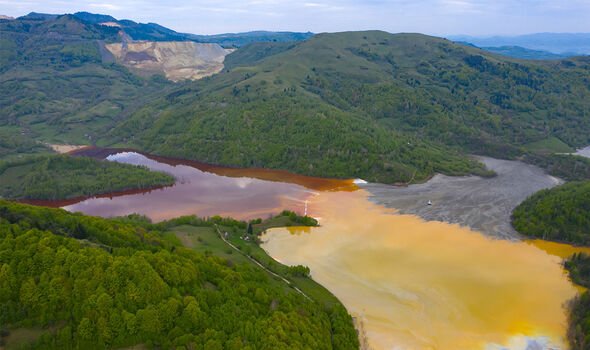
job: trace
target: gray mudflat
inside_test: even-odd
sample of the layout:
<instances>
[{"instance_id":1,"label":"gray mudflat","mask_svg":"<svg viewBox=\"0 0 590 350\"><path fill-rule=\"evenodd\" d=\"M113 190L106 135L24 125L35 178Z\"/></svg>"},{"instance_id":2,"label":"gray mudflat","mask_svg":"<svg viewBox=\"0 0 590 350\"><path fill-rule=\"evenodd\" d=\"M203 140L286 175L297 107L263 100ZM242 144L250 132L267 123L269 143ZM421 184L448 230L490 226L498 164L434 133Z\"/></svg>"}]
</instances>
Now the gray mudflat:
<instances>
[{"instance_id":1,"label":"gray mudflat","mask_svg":"<svg viewBox=\"0 0 590 350\"><path fill-rule=\"evenodd\" d=\"M517 161L508 161L484 157L479 158L488 168L494 170L498 175L492 178L483 178L474 176L462 177L452 177L441 175L436 175L427 183L401 187L379 184L366 184L361 186L370 192L372 201L390 208L395 208L402 214L415 214L426 220L440 221L460 224L494 237L506 239L518 239L520 235L511 227L510 220L511 212L518 204L532 194L542 189L552 187L560 184L561 180L546 174L540 168ZM430 199L432 205L427 204Z\"/></svg>"},{"instance_id":2,"label":"gray mudflat","mask_svg":"<svg viewBox=\"0 0 590 350\"><path fill-rule=\"evenodd\" d=\"M590 158L590 146L583 148L578 150L575 154L578 155L585 157Z\"/></svg>"}]
</instances>

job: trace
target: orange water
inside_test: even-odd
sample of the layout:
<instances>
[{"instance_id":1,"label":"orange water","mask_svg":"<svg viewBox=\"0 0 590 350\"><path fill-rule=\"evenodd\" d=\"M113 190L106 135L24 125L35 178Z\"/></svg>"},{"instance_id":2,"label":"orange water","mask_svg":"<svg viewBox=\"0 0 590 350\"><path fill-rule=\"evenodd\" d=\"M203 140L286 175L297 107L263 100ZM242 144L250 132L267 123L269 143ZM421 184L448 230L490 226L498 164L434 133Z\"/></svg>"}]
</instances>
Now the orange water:
<instances>
[{"instance_id":1,"label":"orange water","mask_svg":"<svg viewBox=\"0 0 590 350\"><path fill-rule=\"evenodd\" d=\"M354 315L362 318L371 347L378 349L500 349L500 345L513 349L526 349L527 343L535 341L544 346L565 349L566 316L563 304L576 295L577 290L568 280L560 264L561 258L578 250L570 246L541 242L514 242L492 239L463 227L437 222L426 222L414 216L396 214L368 201L366 191L351 192L324 192L314 197L309 206L310 214L320 218L321 227L308 230L292 229L272 229L264 238L264 248L273 257L288 265L303 264L311 268L313 278L333 292Z\"/></svg>"},{"instance_id":2,"label":"orange water","mask_svg":"<svg viewBox=\"0 0 590 350\"><path fill-rule=\"evenodd\" d=\"M362 320L371 346L376 349L438 349L467 350L526 349L529 342L535 341L544 346L565 349L566 317L563 305L577 293L561 267L561 259L581 249L565 245L540 241L514 242L490 239L481 234L459 226L436 222L426 222L412 215L400 215L370 202L365 191L359 190L349 181L319 179L260 169L234 169L130 153L117 156L117 160L171 173L179 180L174 186L140 193L127 193L64 204L68 210L103 216L125 215L136 212L146 215L157 221L190 214L203 216L219 214L242 218L265 217L286 208L304 213L306 201L309 214L319 218L322 226L318 228L272 229L265 237L264 247L274 258L289 265L304 264L310 267L314 278L335 294L351 313Z\"/></svg>"}]
</instances>

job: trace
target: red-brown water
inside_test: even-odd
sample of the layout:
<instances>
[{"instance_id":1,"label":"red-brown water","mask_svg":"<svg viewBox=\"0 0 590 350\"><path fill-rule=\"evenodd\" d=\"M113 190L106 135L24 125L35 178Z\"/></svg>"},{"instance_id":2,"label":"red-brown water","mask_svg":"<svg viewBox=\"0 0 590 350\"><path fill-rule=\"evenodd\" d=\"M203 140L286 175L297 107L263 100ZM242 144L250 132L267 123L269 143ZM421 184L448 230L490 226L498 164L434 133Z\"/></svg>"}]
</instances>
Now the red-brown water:
<instances>
[{"instance_id":1,"label":"red-brown water","mask_svg":"<svg viewBox=\"0 0 590 350\"><path fill-rule=\"evenodd\" d=\"M578 292L560 266L561 257L577 250L569 246L495 240L460 226L437 222L426 222L412 215L401 215L370 202L366 191L358 189L352 181L310 178L280 171L223 168L194 162L142 155L137 153L90 149L84 154L143 166L173 174L178 180L174 186L149 191L92 198L73 203L66 203L65 209L101 216L117 216L135 213L144 214L156 221L192 214L201 216L225 215L243 219L268 216L286 208L305 214L307 204L309 214L320 219L321 228L272 229L265 237L264 247L272 257L286 264L303 264L310 267L314 278L337 296L353 315L362 319L371 346L376 349L498 350L565 349L566 313L563 305Z\"/></svg>"},{"instance_id":2,"label":"red-brown water","mask_svg":"<svg viewBox=\"0 0 590 350\"><path fill-rule=\"evenodd\" d=\"M76 199L65 201L36 201L32 204L60 207L73 212L82 212L89 215L106 217L121 216L136 213L148 216L155 221L159 221L187 215L210 216L214 215L229 216L239 219L265 218L287 208L304 214L306 199L316 191L351 190L356 188L351 181L316 178L298 175L278 170L226 168L190 161L144 155L135 152L98 149L88 149L76 152L76 155L87 155L125 163L146 166L153 170L166 172L175 176L177 180L175 185L158 189L122 192L85 199Z\"/></svg>"}]
</instances>

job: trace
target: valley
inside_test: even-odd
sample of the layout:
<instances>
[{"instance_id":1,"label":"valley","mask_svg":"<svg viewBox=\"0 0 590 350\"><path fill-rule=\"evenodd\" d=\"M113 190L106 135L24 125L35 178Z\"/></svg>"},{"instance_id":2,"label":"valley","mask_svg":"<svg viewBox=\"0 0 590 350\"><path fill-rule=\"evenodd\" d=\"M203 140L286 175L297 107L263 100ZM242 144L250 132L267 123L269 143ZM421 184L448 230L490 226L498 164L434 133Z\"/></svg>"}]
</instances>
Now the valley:
<instances>
[{"instance_id":1,"label":"valley","mask_svg":"<svg viewBox=\"0 0 590 350\"><path fill-rule=\"evenodd\" d=\"M85 12L57 15L34 12L17 18L0 17L0 350L29 349L279 349L583 350L590 347L590 253L590 86L590 57L547 52L553 46L519 47L517 42L486 49L429 35L375 30L319 33L258 31L207 35L188 34L158 25ZM584 34L519 36L521 40L585 37Z\"/></svg>"},{"instance_id":2,"label":"valley","mask_svg":"<svg viewBox=\"0 0 590 350\"><path fill-rule=\"evenodd\" d=\"M535 167L518 162L482 159L498 176L491 178L472 177L454 178L438 176L424 184L401 187L372 184L354 185L352 181L318 179L255 169L229 169L129 152L90 149L82 152L103 156L112 161L148 166L151 170L170 172L178 179L174 187L140 193L89 199L64 205L65 210L107 217L123 216L138 213L159 222L183 215L210 216L216 214L250 220L257 217L265 218L286 208L318 218L321 226L316 228L302 227L270 228L262 238L262 247L278 262L288 265L304 265L310 267L312 277L336 295L353 315L360 320L371 349L386 349L395 344L407 348L433 347L439 349L506 347L517 350L521 349L563 347L565 343L566 311L563 304L577 294L577 288L567 279L560 264L564 249L571 253L586 250L564 245L555 247L533 242L523 242L510 225L510 212L520 201L541 188L555 186L560 182ZM399 202L378 202L377 198L397 199ZM425 205L430 195L434 205ZM190 243L197 248L200 241Z\"/></svg>"}]
</instances>

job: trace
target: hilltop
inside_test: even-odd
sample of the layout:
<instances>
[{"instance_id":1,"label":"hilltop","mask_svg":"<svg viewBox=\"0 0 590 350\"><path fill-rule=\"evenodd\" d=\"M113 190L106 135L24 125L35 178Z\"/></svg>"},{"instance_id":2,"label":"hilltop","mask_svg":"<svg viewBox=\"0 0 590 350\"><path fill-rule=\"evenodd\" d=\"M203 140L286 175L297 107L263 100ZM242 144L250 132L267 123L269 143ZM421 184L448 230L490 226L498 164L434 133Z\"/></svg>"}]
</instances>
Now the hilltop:
<instances>
[{"instance_id":1,"label":"hilltop","mask_svg":"<svg viewBox=\"0 0 590 350\"><path fill-rule=\"evenodd\" d=\"M0 158L11 149L32 150L40 148L30 143L31 139L52 143L91 144L98 135L114 126L135 105L144 103L152 94L164 92L171 84L164 79L139 77L123 67L103 59L104 53L102 42L118 42L120 38L117 28L88 23L70 15L57 16L37 14L31 14L25 17L10 21L0 21L0 134L11 138L0 141Z\"/></svg>"},{"instance_id":2,"label":"hilltop","mask_svg":"<svg viewBox=\"0 0 590 350\"><path fill-rule=\"evenodd\" d=\"M313 175L363 178L373 181L395 182L425 179L435 172L457 175L480 171L476 165L465 158L465 154L473 153L505 158L521 157L534 142L556 139L569 146L581 146L590 143L587 111L590 92L586 83L590 69L590 58L577 58L548 62L526 61L497 56L476 48L459 45L447 40L418 34L391 34L377 31L318 34L307 41L296 43L260 43L249 45L228 56L224 73L178 89L136 112L109 136L115 140L152 152L236 166L261 166L287 169Z\"/></svg>"},{"instance_id":3,"label":"hilltop","mask_svg":"<svg viewBox=\"0 0 590 350\"><path fill-rule=\"evenodd\" d=\"M13 20L0 20L0 159L18 153L35 153L47 151L37 140L49 143L93 144L98 137L117 125L134 110L174 86L161 76L174 80L197 79L223 69L223 59L228 52L215 43L201 43L154 23L142 24L127 20L118 20L111 16L79 12L72 15L62 15L31 13ZM244 34L248 41L265 40L287 40L292 33L266 33ZM233 41L240 40L240 33L230 36ZM125 50L117 50L125 43Z\"/></svg>"},{"instance_id":4,"label":"hilltop","mask_svg":"<svg viewBox=\"0 0 590 350\"><path fill-rule=\"evenodd\" d=\"M140 23L127 19L120 20L108 15L85 12L79 12L72 14L61 15L37 13L33 12L23 16L19 17L18 20L25 21L49 21L56 20L64 16L69 16L88 24L109 28L117 32L134 41L192 41L200 43L213 43L229 48L234 48L257 42L288 42L305 40L312 36L314 33L255 31L240 33L229 33L210 35L204 35L181 33L165 27L156 23Z\"/></svg>"},{"instance_id":5,"label":"hilltop","mask_svg":"<svg viewBox=\"0 0 590 350\"><path fill-rule=\"evenodd\" d=\"M549 154L590 144L590 126L588 122L590 57L579 57L546 61L530 61L505 57L443 39L419 34L393 34L377 31L320 34L299 42L253 42L224 57L220 47L211 51L211 73L219 73L196 82L169 83L158 74L165 73L170 79L183 80L183 75L175 77L169 72L186 71L172 63L158 62L163 69L158 73L151 58L171 47L180 47L188 57L195 52L190 41L175 44L159 41L168 30L158 25L116 20L108 15L78 14L61 16L34 14L12 21L0 22L3 43L0 55L0 78L2 85L0 133L13 137L9 143L0 143L0 152L16 148L32 154L38 148L30 139L52 142L134 147L151 153L232 166L278 168L315 176L356 177L385 183L422 181L439 172L447 175L490 174L467 154L477 154L511 159L520 157L568 178L581 178L568 173L580 169L566 157L554 157ZM148 35L156 41L136 43L132 35ZM138 69L138 63L148 69L148 76ZM144 51L131 52L133 45Z\"/></svg>"}]
</instances>

